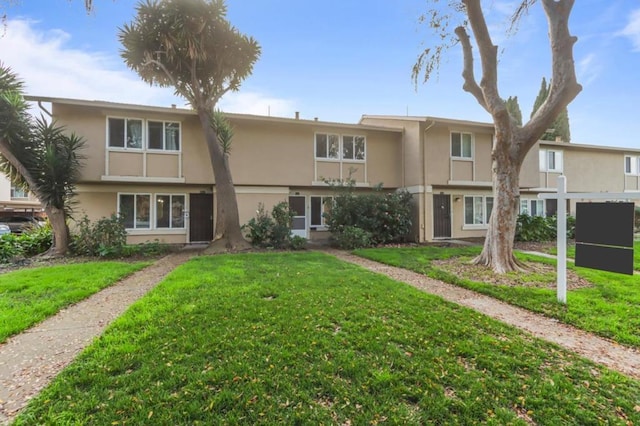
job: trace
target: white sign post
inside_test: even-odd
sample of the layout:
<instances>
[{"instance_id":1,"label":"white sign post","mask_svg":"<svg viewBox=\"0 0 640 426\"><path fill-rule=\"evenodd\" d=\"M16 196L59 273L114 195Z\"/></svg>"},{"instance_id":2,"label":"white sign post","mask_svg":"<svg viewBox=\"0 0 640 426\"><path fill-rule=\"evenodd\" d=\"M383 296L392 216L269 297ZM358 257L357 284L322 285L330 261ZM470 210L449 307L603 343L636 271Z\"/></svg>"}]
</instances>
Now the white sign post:
<instances>
[{"instance_id":1,"label":"white sign post","mask_svg":"<svg viewBox=\"0 0 640 426\"><path fill-rule=\"evenodd\" d=\"M567 287L566 258L566 200L573 199L593 200L596 199L615 200L619 201L624 200L640 200L640 192L630 193L610 193L606 192L594 193L566 193L566 176L558 176L557 181L557 193L538 194L538 199L557 199L557 301L563 304L567 304Z\"/></svg>"}]
</instances>

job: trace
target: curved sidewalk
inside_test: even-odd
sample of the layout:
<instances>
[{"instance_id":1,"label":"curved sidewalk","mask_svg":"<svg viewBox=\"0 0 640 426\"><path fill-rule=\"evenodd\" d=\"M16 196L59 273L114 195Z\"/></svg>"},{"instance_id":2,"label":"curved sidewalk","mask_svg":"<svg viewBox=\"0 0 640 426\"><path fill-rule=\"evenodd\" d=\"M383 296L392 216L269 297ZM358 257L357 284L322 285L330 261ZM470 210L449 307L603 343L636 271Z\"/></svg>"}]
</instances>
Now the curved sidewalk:
<instances>
[{"instance_id":1,"label":"curved sidewalk","mask_svg":"<svg viewBox=\"0 0 640 426\"><path fill-rule=\"evenodd\" d=\"M566 324L561 323L557 320L505 303L493 298L453 285L445 283L415 272L369 260L341 251L329 249L325 251L342 260L359 265L374 272L384 274L395 280L404 282L430 294L436 295L446 300L472 309L529 333L538 338L554 343L587 359L634 378L640 379L640 350L624 346Z\"/></svg>"},{"instance_id":2,"label":"curved sidewalk","mask_svg":"<svg viewBox=\"0 0 640 426\"><path fill-rule=\"evenodd\" d=\"M120 315L134 302L158 284L169 272L196 254L193 250L184 250L168 255L158 260L153 264L106 288L84 300L69 307L20 334L13 336L0 346L0 425L8 424L22 408L64 368L114 320Z\"/></svg>"}]
</instances>

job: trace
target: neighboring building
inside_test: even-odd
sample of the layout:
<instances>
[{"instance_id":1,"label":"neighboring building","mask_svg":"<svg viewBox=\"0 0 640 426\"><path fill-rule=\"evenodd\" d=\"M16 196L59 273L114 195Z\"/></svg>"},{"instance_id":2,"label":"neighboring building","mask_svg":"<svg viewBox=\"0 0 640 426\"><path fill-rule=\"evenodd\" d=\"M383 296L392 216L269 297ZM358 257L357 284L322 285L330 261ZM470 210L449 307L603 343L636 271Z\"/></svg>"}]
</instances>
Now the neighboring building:
<instances>
[{"instance_id":1,"label":"neighboring building","mask_svg":"<svg viewBox=\"0 0 640 426\"><path fill-rule=\"evenodd\" d=\"M42 208L41 204L33 194L12 184L8 177L0 173L0 217L7 216L13 216L17 214L28 216L38 216L42 213Z\"/></svg>"},{"instance_id":2,"label":"neighboring building","mask_svg":"<svg viewBox=\"0 0 640 426\"><path fill-rule=\"evenodd\" d=\"M288 201L294 214L294 233L312 239L328 238L323 219L324 199L333 195L325 179L355 179L357 190L366 191L381 183L386 190L406 189L415 195L413 239L421 242L441 238L460 238L484 235L492 208L491 171L492 124L430 117L363 116L358 125L238 114L226 114L234 129L230 160L242 224L253 218L260 202L268 209L280 201ZM51 113L58 122L87 140L85 167L78 188L78 211L93 220L119 213L124 216L131 243L157 239L169 243L208 241L213 237L215 184L207 150L196 114L189 110L70 99L29 97L33 100L52 103ZM556 176L567 175L569 191L640 191L640 151L540 141L526 157L521 174L521 211L531 214L554 214L556 207L553 200L537 200L537 193L555 191Z\"/></svg>"}]
</instances>

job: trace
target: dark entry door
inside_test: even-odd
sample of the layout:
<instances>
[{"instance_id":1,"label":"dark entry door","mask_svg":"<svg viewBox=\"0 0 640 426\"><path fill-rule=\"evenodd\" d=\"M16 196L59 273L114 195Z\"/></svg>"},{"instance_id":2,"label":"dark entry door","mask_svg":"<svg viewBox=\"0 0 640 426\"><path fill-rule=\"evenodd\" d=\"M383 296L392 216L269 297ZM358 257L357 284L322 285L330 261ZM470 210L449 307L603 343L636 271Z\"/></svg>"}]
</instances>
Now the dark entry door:
<instances>
[{"instance_id":1,"label":"dark entry door","mask_svg":"<svg viewBox=\"0 0 640 426\"><path fill-rule=\"evenodd\" d=\"M190 242L208 242L213 240L213 194L199 193L193 193L188 195L190 196L190 223L189 227L190 233Z\"/></svg>"},{"instance_id":2,"label":"dark entry door","mask_svg":"<svg viewBox=\"0 0 640 426\"><path fill-rule=\"evenodd\" d=\"M446 194L433 194L433 208L434 238L451 238L451 212L450 195Z\"/></svg>"}]
</instances>

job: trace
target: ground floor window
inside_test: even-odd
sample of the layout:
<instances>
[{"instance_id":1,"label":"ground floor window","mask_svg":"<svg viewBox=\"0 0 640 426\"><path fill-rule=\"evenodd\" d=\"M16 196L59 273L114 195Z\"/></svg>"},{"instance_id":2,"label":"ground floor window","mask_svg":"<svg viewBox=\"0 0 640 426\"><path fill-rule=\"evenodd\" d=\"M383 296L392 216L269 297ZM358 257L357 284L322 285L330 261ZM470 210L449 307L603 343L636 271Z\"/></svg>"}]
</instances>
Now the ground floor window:
<instances>
[{"instance_id":1,"label":"ground floor window","mask_svg":"<svg viewBox=\"0 0 640 426\"><path fill-rule=\"evenodd\" d=\"M150 194L146 193L140 194L139 193L133 194L120 193L118 196L118 213L122 217L126 229L184 229L184 213L186 196L183 194L156 194L155 198ZM156 203L151 203L153 198Z\"/></svg>"},{"instance_id":2,"label":"ground floor window","mask_svg":"<svg viewBox=\"0 0 640 426\"><path fill-rule=\"evenodd\" d=\"M322 228L326 227L326 224L324 214L328 212L331 206L333 200L333 196L311 196L310 199L311 206L311 211L310 226L315 227Z\"/></svg>"},{"instance_id":3,"label":"ground floor window","mask_svg":"<svg viewBox=\"0 0 640 426\"><path fill-rule=\"evenodd\" d=\"M156 228L184 228L185 195L156 195Z\"/></svg>"},{"instance_id":4,"label":"ground floor window","mask_svg":"<svg viewBox=\"0 0 640 426\"><path fill-rule=\"evenodd\" d=\"M493 196L464 196L464 225L486 225L489 221L493 206Z\"/></svg>"},{"instance_id":5,"label":"ground floor window","mask_svg":"<svg viewBox=\"0 0 640 426\"><path fill-rule=\"evenodd\" d=\"M545 200L541 199L520 199L520 214L526 214L530 216L545 216Z\"/></svg>"},{"instance_id":6,"label":"ground floor window","mask_svg":"<svg viewBox=\"0 0 640 426\"><path fill-rule=\"evenodd\" d=\"M150 204L151 194L119 194L119 200L118 211L124 222L125 228L130 229L149 229L151 221L150 222L151 213Z\"/></svg>"}]
</instances>

